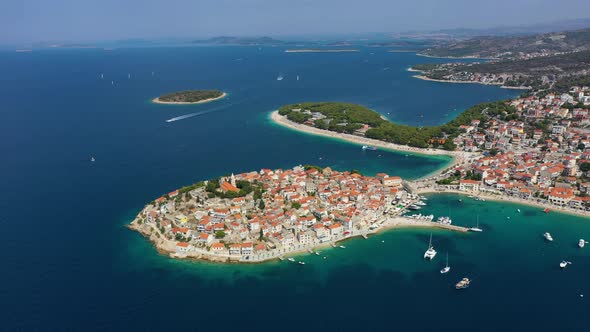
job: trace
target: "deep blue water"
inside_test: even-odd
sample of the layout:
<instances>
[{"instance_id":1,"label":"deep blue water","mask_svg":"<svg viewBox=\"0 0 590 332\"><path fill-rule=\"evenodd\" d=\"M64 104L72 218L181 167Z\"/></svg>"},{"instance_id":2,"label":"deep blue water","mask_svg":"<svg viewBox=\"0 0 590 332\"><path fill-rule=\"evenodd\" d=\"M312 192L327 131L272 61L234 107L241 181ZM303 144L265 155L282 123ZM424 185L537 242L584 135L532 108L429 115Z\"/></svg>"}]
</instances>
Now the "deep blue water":
<instances>
[{"instance_id":1,"label":"deep blue water","mask_svg":"<svg viewBox=\"0 0 590 332\"><path fill-rule=\"evenodd\" d=\"M382 171L411 178L427 174L446 164L449 160L385 152L365 152L353 144L297 133L270 123L268 113L286 103L302 101L348 101L363 104L398 122L417 125L441 124L474 103L514 96L517 92L487 86L432 83L415 79L405 69L415 63L438 61L405 53L387 53L384 49L367 48L358 53L324 54L287 54L278 48L219 47L215 48L168 48L100 50L59 50L24 53L0 52L0 154L1 261L0 290L3 329L213 329L312 329L347 330L468 329L493 330L504 326L541 329L558 326L560 316L568 320L564 328L581 331L584 322L576 316L585 305L574 293L551 292L545 302L539 301L549 285L535 281L544 270L531 263L528 255L509 258L511 245L518 249L519 237L504 237L510 228L502 227L485 245L457 234L441 233L440 247L455 246L465 252L494 252L507 261L498 272L490 268L496 261L473 262L477 257L467 255L460 264L484 282L468 292L456 293L449 286L456 280L439 279L438 266L425 266L420 259L427 234L424 230L391 231L381 235L387 242L352 240L347 252L331 252L330 265L308 264L305 268L277 263L254 266L229 266L176 261L158 255L147 241L124 227L146 202L179 186L227 173L311 163L345 170L354 168L370 174ZM195 88L216 88L229 92L229 98L208 104L187 106L154 105L149 100L165 92ZM195 112L210 112L187 119L169 123L164 120ZM566 225L577 227L580 218L557 216ZM581 263L572 266L571 274L587 272ZM93 165L87 161L91 153L98 159ZM492 209L502 204L488 203ZM277 82L279 73L286 79Z\"/></svg>"}]
</instances>

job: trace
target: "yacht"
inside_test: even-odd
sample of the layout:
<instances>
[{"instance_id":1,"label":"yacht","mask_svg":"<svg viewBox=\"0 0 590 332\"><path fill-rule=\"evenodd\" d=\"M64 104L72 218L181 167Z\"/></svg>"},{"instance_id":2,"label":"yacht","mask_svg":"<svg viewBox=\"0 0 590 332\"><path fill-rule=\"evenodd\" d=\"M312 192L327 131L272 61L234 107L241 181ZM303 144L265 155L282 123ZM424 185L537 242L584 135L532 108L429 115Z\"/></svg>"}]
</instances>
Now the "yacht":
<instances>
[{"instance_id":1,"label":"yacht","mask_svg":"<svg viewBox=\"0 0 590 332\"><path fill-rule=\"evenodd\" d=\"M430 235L429 246L427 250L424 254L424 259L428 259L431 260L435 257L437 253L433 246L432 245L432 234Z\"/></svg>"},{"instance_id":2,"label":"yacht","mask_svg":"<svg viewBox=\"0 0 590 332\"><path fill-rule=\"evenodd\" d=\"M580 248L584 248L584 247L586 243L587 242L583 239L580 239L578 245Z\"/></svg>"},{"instance_id":3,"label":"yacht","mask_svg":"<svg viewBox=\"0 0 590 332\"><path fill-rule=\"evenodd\" d=\"M468 278L464 278L456 284L455 287L458 290L468 288L470 284L470 279Z\"/></svg>"},{"instance_id":4,"label":"yacht","mask_svg":"<svg viewBox=\"0 0 590 332\"><path fill-rule=\"evenodd\" d=\"M339 248L343 249L347 248L343 245L340 245Z\"/></svg>"},{"instance_id":5,"label":"yacht","mask_svg":"<svg viewBox=\"0 0 590 332\"><path fill-rule=\"evenodd\" d=\"M571 262L567 261L563 261L559 264L560 268L564 269L568 265L572 264Z\"/></svg>"},{"instance_id":6,"label":"yacht","mask_svg":"<svg viewBox=\"0 0 590 332\"><path fill-rule=\"evenodd\" d=\"M553 242L553 239L550 233L549 232L545 232L543 235L543 236L546 240L551 242L552 240Z\"/></svg>"},{"instance_id":7,"label":"yacht","mask_svg":"<svg viewBox=\"0 0 590 332\"><path fill-rule=\"evenodd\" d=\"M477 220L476 227L472 227L468 229L471 231L476 232L480 232L484 231L480 228L479 227L479 216L477 216Z\"/></svg>"},{"instance_id":8,"label":"yacht","mask_svg":"<svg viewBox=\"0 0 590 332\"><path fill-rule=\"evenodd\" d=\"M427 204L422 201L418 201L414 204L420 206L427 206L425 205Z\"/></svg>"},{"instance_id":9,"label":"yacht","mask_svg":"<svg viewBox=\"0 0 590 332\"><path fill-rule=\"evenodd\" d=\"M447 252L446 262L446 266L442 269L440 271L441 274L445 274L449 272L450 271L450 267L448 263L448 254Z\"/></svg>"},{"instance_id":10,"label":"yacht","mask_svg":"<svg viewBox=\"0 0 590 332\"><path fill-rule=\"evenodd\" d=\"M413 204L409 206L408 205L408 209L413 210L417 210L421 209L421 207L414 204Z\"/></svg>"},{"instance_id":11,"label":"yacht","mask_svg":"<svg viewBox=\"0 0 590 332\"><path fill-rule=\"evenodd\" d=\"M291 262L294 262L296 260L293 258L288 258L287 260Z\"/></svg>"}]
</instances>

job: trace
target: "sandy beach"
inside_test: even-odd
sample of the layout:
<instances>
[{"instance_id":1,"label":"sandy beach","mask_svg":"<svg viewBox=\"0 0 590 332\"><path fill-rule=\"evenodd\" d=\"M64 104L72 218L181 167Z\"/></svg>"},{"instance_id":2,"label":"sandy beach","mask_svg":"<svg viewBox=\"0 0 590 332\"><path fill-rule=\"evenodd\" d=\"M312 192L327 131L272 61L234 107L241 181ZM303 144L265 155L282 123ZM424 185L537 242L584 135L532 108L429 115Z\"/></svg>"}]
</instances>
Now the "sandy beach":
<instances>
[{"instance_id":1,"label":"sandy beach","mask_svg":"<svg viewBox=\"0 0 590 332\"><path fill-rule=\"evenodd\" d=\"M171 102L161 101L157 98L152 99L153 104L154 103L160 104L179 105L198 104L199 104L211 102L217 100L222 99L228 95L224 92L218 97L201 100L196 102Z\"/></svg>"},{"instance_id":2,"label":"sandy beach","mask_svg":"<svg viewBox=\"0 0 590 332\"><path fill-rule=\"evenodd\" d=\"M548 202L538 202L532 199L528 200L511 196L494 194L483 192L477 192L463 191L452 189L443 189L431 187L426 188L420 188L414 191L418 194L432 193L434 194L449 193L463 195L467 196L472 195L476 197L484 198L487 200L502 202L507 202L541 208L542 209L548 209L552 212L556 212L585 217L590 217L590 212L578 210L567 207L559 207Z\"/></svg>"},{"instance_id":3,"label":"sandy beach","mask_svg":"<svg viewBox=\"0 0 590 332\"><path fill-rule=\"evenodd\" d=\"M385 149L399 151L408 152L416 154L429 155L444 155L454 157L459 157L463 154L461 152L441 150L437 149L426 149L413 147L386 142L369 138L357 136L349 134L338 133L305 125L296 123L289 120L285 117L280 115L278 111L272 111L270 118L276 123L289 128L311 134L316 135L340 139L360 145L369 145Z\"/></svg>"}]
</instances>

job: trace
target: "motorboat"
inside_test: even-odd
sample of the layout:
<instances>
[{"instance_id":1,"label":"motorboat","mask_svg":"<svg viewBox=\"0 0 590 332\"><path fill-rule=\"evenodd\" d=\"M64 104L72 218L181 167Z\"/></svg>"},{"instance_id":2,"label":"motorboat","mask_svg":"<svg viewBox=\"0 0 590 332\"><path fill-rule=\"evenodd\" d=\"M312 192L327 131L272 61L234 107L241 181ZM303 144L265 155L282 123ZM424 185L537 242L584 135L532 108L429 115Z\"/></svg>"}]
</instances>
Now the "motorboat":
<instances>
[{"instance_id":1,"label":"motorboat","mask_svg":"<svg viewBox=\"0 0 590 332\"><path fill-rule=\"evenodd\" d=\"M293 258L288 258L287 260L291 262L295 262L295 259Z\"/></svg>"},{"instance_id":2,"label":"motorboat","mask_svg":"<svg viewBox=\"0 0 590 332\"><path fill-rule=\"evenodd\" d=\"M305 262L301 261L299 261L298 264L301 265L305 265Z\"/></svg>"},{"instance_id":3,"label":"motorboat","mask_svg":"<svg viewBox=\"0 0 590 332\"><path fill-rule=\"evenodd\" d=\"M468 288L470 284L471 280L468 278L464 278L456 284L455 287L458 290Z\"/></svg>"},{"instance_id":4,"label":"motorboat","mask_svg":"<svg viewBox=\"0 0 590 332\"><path fill-rule=\"evenodd\" d=\"M580 248L584 248L584 247L586 243L587 242L583 239L580 239L578 245Z\"/></svg>"},{"instance_id":5,"label":"motorboat","mask_svg":"<svg viewBox=\"0 0 590 332\"><path fill-rule=\"evenodd\" d=\"M553 239L550 233L549 232L545 232L543 235L544 238L548 241L552 242L553 240Z\"/></svg>"},{"instance_id":6,"label":"motorboat","mask_svg":"<svg viewBox=\"0 0 590 332\"><path fill-rule=\"evenodd\" d=\"M560 268L562 268L563 269L569 265L572 264L571 262L567 261L563 261L559 264Z\"/></svg>"}]
</instances>

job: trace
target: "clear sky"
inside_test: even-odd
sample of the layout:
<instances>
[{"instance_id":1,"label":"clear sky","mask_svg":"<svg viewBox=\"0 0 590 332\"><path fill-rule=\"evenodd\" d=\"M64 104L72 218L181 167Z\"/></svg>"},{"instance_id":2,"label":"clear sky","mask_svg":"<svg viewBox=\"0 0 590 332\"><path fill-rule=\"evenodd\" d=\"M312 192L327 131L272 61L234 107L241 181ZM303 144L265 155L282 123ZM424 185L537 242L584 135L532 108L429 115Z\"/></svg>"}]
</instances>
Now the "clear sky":
<instances>
[{"instance_id":1,"label":"clear sky","mask_svg":"<svg viewBox=\"0 0 590 332\"><path fill-rule=\"evenodd\" d=\"M0 0L0 43L43 41L83 41L136 38L183 37L206 37L220 35L265 35L276 36L285 35L336 34L378 32L396 32L419 29L472 28L527 24L590 17L590 0L353 0L114 0Z\"/></svg>"}]
</instances>

